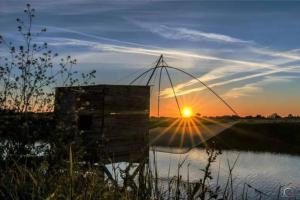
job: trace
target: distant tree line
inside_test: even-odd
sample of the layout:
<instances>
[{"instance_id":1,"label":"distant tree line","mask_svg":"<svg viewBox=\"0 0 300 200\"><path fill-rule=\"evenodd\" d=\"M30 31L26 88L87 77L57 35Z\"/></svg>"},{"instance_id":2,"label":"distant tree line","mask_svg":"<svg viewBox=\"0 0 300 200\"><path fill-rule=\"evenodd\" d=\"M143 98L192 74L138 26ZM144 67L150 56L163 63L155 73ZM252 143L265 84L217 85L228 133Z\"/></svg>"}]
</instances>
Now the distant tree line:
<instances>
[{"instance_id":1,"label":"distant tree line","mask_svg":"<svg viewBox=\"0 0 300 200\"><path fill-rule=\"evenodd\" d=\"M300 119L300 115L297 115L289 114L285 116L280 115L277 113L272 113L272 114L264 116L265 115L258 114L254 116L252 115L242 116L230 115L216 116L212 117L210 116L206 118L211 118L228 119ZM204 117L206 117L205 115Z\"/></svg>"}]
</instances>

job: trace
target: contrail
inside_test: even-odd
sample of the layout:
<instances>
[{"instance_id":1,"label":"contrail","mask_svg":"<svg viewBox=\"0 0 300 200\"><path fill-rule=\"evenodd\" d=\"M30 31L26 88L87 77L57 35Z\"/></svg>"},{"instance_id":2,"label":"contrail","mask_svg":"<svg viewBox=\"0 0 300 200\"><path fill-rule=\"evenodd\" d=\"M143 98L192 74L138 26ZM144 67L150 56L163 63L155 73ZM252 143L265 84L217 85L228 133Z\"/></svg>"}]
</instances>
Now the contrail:
<instances>
[{"instance_id":1,"label":"contrail","mask_svg":"<svg viewBox=\"0 0 300 200\"><path fill-rule=\"evenodd\" d=\"M255 78L272 74L282 72L289 70L298 69L300 69L300 67L298 66L292 66L282 69L278 68L271 71L254 74L229 80L212 84L208 85L211 87L213 87L225 85L231 83L245 80ZM191 89L182 91L176 91L176 95L180 96L183 95L198 91L201 91L205 89L205 87L199 87ZM168 88L161 92L162 98L169 98L173 97L173 94L169 92L169 88Z\"/></svg>"},{"instance_id":2,"label":"contrail","mask_svg":"<svg viewBox=\"0 0 300 200\"><path fill-rule=\"evenodd\" d=\"M158 55L163 54L175 57L181 56L182 57L188 57L192 58L208 60L212 60L228 62L239 64L246 65L253 67L257 67L273 69L277 69L276 65L268 64L266 63L254 62L232 59L225 58L199 54L195 53L179 51L174 50L170 49L164 49L160 47L149 45L145 45L137 43L123 41L95 35L82 32L69 29L65 28L51 26L47 26L47 28L51 28L57 30L76 34L96 39L109 41L112 42L129 45L138 47L142 47L144 48L140 48L119 46L121 48L120 51L123 52L124 47L127 51L128 49L127 53L134 53L145 54L149 55L150 53L153 54ZM119 51L116 49L110 49L112 50ZM37 27L41 27L43 26L39 26Z\"/></svg>"}]
</instances>

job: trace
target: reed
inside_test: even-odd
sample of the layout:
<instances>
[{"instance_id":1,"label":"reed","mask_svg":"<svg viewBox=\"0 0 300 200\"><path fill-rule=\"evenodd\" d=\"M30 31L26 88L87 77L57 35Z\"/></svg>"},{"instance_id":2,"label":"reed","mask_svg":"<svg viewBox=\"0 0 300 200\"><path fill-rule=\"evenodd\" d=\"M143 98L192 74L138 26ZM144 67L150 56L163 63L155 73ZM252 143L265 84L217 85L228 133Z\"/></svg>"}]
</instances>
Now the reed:
<instances>
[{"instance_id":1,"label":"reed","mask_svg":"<svg viewBox=\"0 0 300 200\"><path fill-rule=\"evenodd\" d=\"M186 157L178 163L176 175L170 178L170 167L169 165L168 176L164 179L159 176L159 169L157 166L156 151L153 151L153 162L150 164L148 158L143 160L139 163L128 163L126 167L122 169L117 163L112 163L112 170L110 171L103 165L82 164L78 159L81 157L74 152L73 144L68 146L68 159L53 168L47 160L48 156L45 156L42 161L34 161L14 160L1 167L0 182L0 199L45 199L49 200L56 199L81 199L85 200L100 199L122 199L127 200L138 199L149 200L147 199L163 200L198 199L202 200L213 199L224 199L228 200L239 199L250 199L249 195L252 190L260 199L268 199L269 195L249 184L245 182L242 194L239 193L234 182L234 169L238 160L238 156L231 164L227 159L228 169L228 175L226 183L220 186L218 175L214 176L211 169L212 165L216 160L221 151L211 148L206 149L207 159L205 166L199 171L201 178L195 182L190 182L189 164L187 164L188 171L184 180L180 172L187 161ZM216 185L210 184L216 176Z\"/></svg>"}]
</instances>

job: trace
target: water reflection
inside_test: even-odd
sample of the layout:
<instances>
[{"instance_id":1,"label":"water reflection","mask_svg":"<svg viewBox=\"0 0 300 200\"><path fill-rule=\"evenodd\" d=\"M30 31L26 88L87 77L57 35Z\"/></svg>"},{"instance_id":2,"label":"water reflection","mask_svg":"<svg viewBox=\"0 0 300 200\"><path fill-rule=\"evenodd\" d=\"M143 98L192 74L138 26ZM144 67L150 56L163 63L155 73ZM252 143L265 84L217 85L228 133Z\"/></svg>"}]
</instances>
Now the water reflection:
<instances>
[{"instance_id":1,"label":"water reflection","mask_svg":"<svg viewBox=\"0 0 300 200\"><path fill-rule=\"evenodd\" d=\"M297 188L300 188L300 175L299 171L300 167L300 157L284 154L264 153L241 151L231 151L227 150L222 152L222 154L218 157L216 162L212 166L212 171L214 179L211 183L213 186L216 182L218 173L219 171L219 181L220 185L225 185L228 175L228 168L227 159L231 164L239 156L233 173L235 186L240 193L245 183L249 184L259 189L269 195L271 199L277 195L280 185L292 185ZM169 166L170 166L170 176L176 176L178 163L184 159L186 159L186 161L180 172L184 180L187 179L187 170L189 164L189 179L192 181L198 181L203 176L203 172L199 170L204 168L207 162L207 155L205 149L195 148L184 154L178 154L162 152L156 152L157 165L159 170L159 176L162 178L167 178ZM154 160L153 159L152 153L150 153L150 161Z\"/></svg>"}]
</instances>

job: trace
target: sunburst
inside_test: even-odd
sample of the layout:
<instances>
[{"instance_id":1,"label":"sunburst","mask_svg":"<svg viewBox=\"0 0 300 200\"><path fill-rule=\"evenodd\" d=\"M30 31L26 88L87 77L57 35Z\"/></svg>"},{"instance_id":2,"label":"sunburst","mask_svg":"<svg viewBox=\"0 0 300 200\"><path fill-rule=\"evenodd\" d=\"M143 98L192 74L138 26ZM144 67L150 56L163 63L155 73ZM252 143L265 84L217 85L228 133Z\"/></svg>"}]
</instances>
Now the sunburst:
<instances>
[{"instance_id":1,"label":"sunburst","mask_svg":"<svg viewBox=\"0 0 300 200\"><path fill-rule=\"evenodd\" d=\"M184 107L182 110L182 117L187 118L189 118L193 116L193 113L191 108L189 107Z\"/></svg>"}]
</instances>

